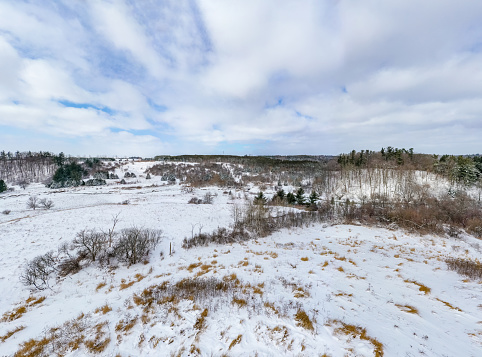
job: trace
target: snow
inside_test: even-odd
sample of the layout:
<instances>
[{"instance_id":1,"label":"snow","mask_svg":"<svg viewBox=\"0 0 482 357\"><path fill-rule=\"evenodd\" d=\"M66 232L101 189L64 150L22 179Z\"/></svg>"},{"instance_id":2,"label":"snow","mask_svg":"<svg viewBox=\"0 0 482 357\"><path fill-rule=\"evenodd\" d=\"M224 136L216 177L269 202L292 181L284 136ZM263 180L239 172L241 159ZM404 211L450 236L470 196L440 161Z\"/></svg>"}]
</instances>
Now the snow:
<instances>
[{"instance_id":1,"label":"snow","mask_svg":"<svg viewBox=\"0 0 482 357\"><path fill-rule=\"evenodd\" d=\"M150 181L142 177L149 163L135 162L116 170L119 175L126 169L138 176L130 185L118 185L112 179L107 186L50 190L39 184L32 184L25 190L18 189L0 196L0 212L8 208L12 213L0 216L0 297L0 315L10 312L24 303L30 296L47 298L42 302L28 307L26 313L16 320L0 322L0 337L20 326L26 327L0 343L0 355L11 356L30 338L40 338L49 329L73 320L83 313L85 321L92 326L107 321L106 334L111 340L101 356L143 356L175 355L286 356L375 356L374 339L383 345L384 356L480 356L482 349L482 284L449 271L444 261L447 257L480 258L479 240L467 235L457 239L427 235L419 236L396 230L350 225L315 225L302 229L283 230L268 237L224 246L215 245L185 250L181 247L183 238L199 231L208 232L232 224L231 210L233 203L244 204L244 194L232 199L221 189L215 187L196 189L194 193L183 193L179 185L167 185L154 175ZM108 268L92 264L76 274L52 282L51 289L32 292L18 280L25 263L38 255L57 250L61 243L71 241L79 230L92 228L106 230L112 227L113 217L120 214L116 230L133 226L163 230L163 240L146 264ZM164 282L174 285L183 279L228 278L233 273L239 281L238 286L224 293L181 299L177 303L156 305L148 313L132 299L151 286L160 286ZM26 208L27 198L32 195L51 199L56 206L48 210ZM217 194L212 205L186 204L192 196L202 197L208 191ZM294 318L298 310L304 310L313 324L313 330L302 327ZM342 333L343 325L364 328L369 339ZM137 319L132 328L124 332L115 331L118 322ZM90 355L84 346L76 350L69 350L68 356ZM202 329L195 328L204 309L208 309ZM107 303L113 310L105 314L94 311ZM246 300L246 305L233 303L233 298ZM90 330L88 338L95 338L95 331ZM169 255L169 244L174 247L174 253Z\"/></svg>"}]
</instances>

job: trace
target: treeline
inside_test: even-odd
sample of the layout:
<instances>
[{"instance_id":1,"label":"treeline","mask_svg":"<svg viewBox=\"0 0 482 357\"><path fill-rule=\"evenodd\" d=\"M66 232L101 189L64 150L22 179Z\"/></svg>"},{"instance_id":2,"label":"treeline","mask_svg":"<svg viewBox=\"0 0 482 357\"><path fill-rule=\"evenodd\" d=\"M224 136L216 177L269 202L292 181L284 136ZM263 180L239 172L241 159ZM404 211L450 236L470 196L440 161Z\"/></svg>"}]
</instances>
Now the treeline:
<instances>
[{"instance_id":1,"label":"treeline","mask_svg":"<svg viewBox=\"0 0 482 357\"><path fill-rule=\"evenodd\" d=\"M482 156L476 156L434 155L426 154L418 154L414 153L414 149L396 148L390 146L379 151L362 150L358 152L354 150L347 154L341 154L336 158L341 170L361 168L376 168L405 169L426 171L440 174L448 179L451 184L459 184L470 185L474 184L480 180L482 176Z\"/></svg>"},{"instance_id":2,"label":"treeline","mask_svg":"<svg viewBox=\"0 0 482 357\"><path fill-rule=\"evenodd\" d=\"M54 173L57 166L56 163L56 157L53 153L47 152L20 152L18 151L14 153L10 152L0 151L0 178L6 182L18 183L22 181L33 182L41 182Z\"/></svg>"}]
</instances>

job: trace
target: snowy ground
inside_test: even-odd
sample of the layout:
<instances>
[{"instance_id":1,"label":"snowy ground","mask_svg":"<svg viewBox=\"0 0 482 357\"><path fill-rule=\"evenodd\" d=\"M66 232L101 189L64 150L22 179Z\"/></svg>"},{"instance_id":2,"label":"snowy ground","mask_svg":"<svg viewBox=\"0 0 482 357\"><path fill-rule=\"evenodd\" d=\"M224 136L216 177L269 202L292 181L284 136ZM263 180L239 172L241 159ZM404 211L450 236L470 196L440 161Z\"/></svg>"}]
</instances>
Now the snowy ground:
<instances>
[{"instance_id":1,"label":"snowy ground","mask_svg":"<svg viewBox=\"0 0 482 357\"><path fill-rule=\"evenodd\" d=\"M182 193L179 185L165 185L155 177L150 181L142 177L147 164L136 163L127 168L138 175L129 185L117 185L112 180L108 186L54 190L37 185L0 195L0 211L11 210L9 215L0 214L0 314L6 317L24 306L26 310L16 318L4 319L0 324L0 356L12 356L26 340L49 336L49 329L57 327L58 352L70 356L90 355L86 341L106 342L102 356L222 356L376 356L480 356L482 349L482 283L463 278L448 269L444 261L447 257L481 258L480 240L467 236L457 239L432 236L417 236L385 229L340 225L317 225L303 229L284 230L268 237L244 243L184 250L181 246L182 239L197 231L210 232L219 227L227 227L232 222L231 211L233 203L243 203L243 194L233 200L219 188L196 189L194 193ZM62 242L72 241L77 231L87 228L108 229L117 213L120 219L116 229L135 226L163 230L163 240L146 264L102 268L92 265L75 274L53 283L51 289L33 293L18 280L24 264L36 256L58 248ZM195 294L184 297L180 282L205 281L210 277L230 287L215 293L198 288ZM27 210L26 203L30 195L51 199L56 205L50 210ZM200 198L208 191L217 194L212 205L191 205L186 202L195 195ZM154 305L148 302L151 291L158 291ZM80 334L85 335L84 345L74 343ZM174 253L169 255L169 244L174 247Z\"/></svg>"}]
</instances>

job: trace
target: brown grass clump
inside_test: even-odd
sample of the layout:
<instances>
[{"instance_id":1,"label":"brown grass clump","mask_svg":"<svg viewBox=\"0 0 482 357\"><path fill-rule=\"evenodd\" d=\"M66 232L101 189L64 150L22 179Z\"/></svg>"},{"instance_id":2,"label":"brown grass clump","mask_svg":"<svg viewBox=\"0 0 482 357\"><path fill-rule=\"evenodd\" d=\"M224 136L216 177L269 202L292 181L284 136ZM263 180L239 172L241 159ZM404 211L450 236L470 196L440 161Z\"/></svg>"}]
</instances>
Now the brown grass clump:
<instances>
[{"instance_id":1,"label":"brown grass clump","mask_svg":"<svg viewBox=\"0 0 482 357\"><path fill-rule=\"evenodd\" d=\"M475 260L456 258L451 258L446 260L449 269L457 272L458 274L466 276L472 279L482 280L482 264L479 260Z\"/></svg>"},{"instance_id":2,"label":"brown grass clump","mask_svg":"<svg viewBox=\"0 0 482 357\"><path fill-rule=\"evenodd\" d=\"M200 331L205 329L206 325L205 324L205 318L207 317L208 313L208 309L206 308L201 314L199 318L196 321L194 328Z\"/></svg>"},{"instance_id":3,"label":"brown grass clump","mask_svg":"<svg viewBox=\"0 0 482 357\"><path fill-rule=\"evenodd\" d=\"M120 289L118 290L123 290L130 287L136 283L139 282L145 278L146 277L142 275L138 273L138 274L135 275L135 280L132 281L126 284L124 279L123 278L121 282Z\"/></svg>"},{"instance_id":4,"label":"brown grass clump","mask_svg":"<svg viewBox=\"0 0 482 357\"><path fill-rule=\"evenodd\" d=\"M108 312L112 311L112 309L106 302L106 304L98 308L93 312L97 313L102 312L103 314L107 314Z\"/></svg>"},{"instance_id":5,"label":"brown grass clump","mask_svg":"<svg viewBox=\"0 0 482 357\"><path fill-rule=\"evenodd\" d=\"M8 331L5 335L1 336L0 337L0 342L4 342L9 338L16 333L25 329L25 326L21 325L12 330Z\"/></svg>"},{"instance_id":6,"label":"brown grass clump","mask_svg":"<svg viewBox=\"0 0 482 357\"><path fill-rule=\"evenodd\" d=\"M229 347L229 351L230 350L236 345L240 343L242 339L242 335L241 334L239 335L234 339L233 340L230 345Z\"/></svg>"},{"instance_id":7,"label":"brown grass clump","mask_svg":"<svg viewBox=\"0 0 482 357\"><path fill-rule=\"evenodd\" d=\"M310 259L307 257L303 257L302 256L301 261L307 261Z\"/></svg>"},{"instance_id":8,"label":"brown grass clump","mask_svg":"<svg viewBox=\"0 0 482 357\"><path fill-rule=\"evenodd\" d=\"M335 329L335 334L340 334L354 338L358 337L362 340L368 341L373 345L375 357L384 357L383 344L376 339L367 335L366 329L358 326L346 324L337 320L333 320L329 323L341 324L341 327Z\"/></svg>"},{"instance_id":9,"label":"brown grass clump","mask_svg":"<svg viewBox=\"0 0 482 357\"><path fill-rule=\"evenodd\" d=\"M119 333L122 332L125 334L126 333L132 329L136 323L138 318L136 315L134 318L125 320L123 319L118 322L115 327L115 331Z\"/></svg>"},{"instance_id":10,"label":"brown grass clump","mask_svg":"<svg viewBox=\"0 0 482 357\"><path fill-rule=\"evenodd\" d=\"M39 340L31 339L25 342L20 345L21 348L14 354L14 357L36 357L42 355L43 352L46 346L51 342L50 338L45 337Z\"/></svg>"},{"instance_id":11,"label":"brown grass clump","mask_svg":"<svg viewBox=\"0 0 482 357\"><path fill-rule=\"evenodd\" d=\"M396 304L396 306L402 310L402 311L413 314L417 314L418 316L418 309L410 305L404 305Z\"/></svg>"},{"instance_id":12,"label":"brown grass clump","mask_svg":"<svg viewBox=\"0 0 482 357\"><path fill-rule=\"evenodd\" d=\"M451 309L461 312L463 311L460 308L452 306L450 303L437 298L436 299L436 300L443 303L443 304Z\"/></svg>"},{"instance_id":13,"label":"brown grass clump","mask_svg":"<svg viewBox=\"0 0 482 357\"><path fill-rule=\"evenodd\" d=\"M47 298L43 296L38 298L31 296L25 302L25 303L18 307L10 311L5 312L0 320L0 322L10 322L20 318L21 317L27 312L27 308L35 306L43 302L43 301Z\"/></svg>"},{"instance_id":14,"label":"brown grass clump","mask_svg":"<svg viewBox=\"0 0 482 357\"><path fill-rule=\"evenodd\" d=\"M265 302L264 305L267 310L276 314L277 315L279 315L279 311L278 310L273 303L267 302Z\"/></svg>"},{"instance_id":15,"label":"brown grass clump","mask_svg":"<svg viewBox=\"0 0 482 357\"><path fill-rule=\"evenodd\" d=\"M96 291L98 291L102 288L106 286L106 283L104 282L102 282L98 284L96 288Z\"/></svg>"},{"instance_id":16,"label":"brown grass clump","mask_svg":"<svg viewBox=\"0 0 482 357\"><path fill-rule=\"evenodd\" d=\"M191 272L198 267L202 265L202 263L200 262L196 263L194 263L190 264L187 268L188 271Z\"/></svg>"},{"instance_id":17,"label":"brown grass clump","mask_svg":"<svg viewBox=\"0 0 482 357\"><path fill-rule=\"evenodd\" d=\"M403 281L405 282L410 283L417 285L419 287L419 291L424 292L426 295L430 293L431 291L432 290L428 287L418 282L413 280L407 280L409 279Z\"/></svg>"},{"instance_id":18,"label":"brown grass clump","mask_svg":"<svg viewBox=\"0 0 482 357\"><path fill-rule=\"evenodd\" d=\"M247 305L247 301L244 299L239 299L235 297L234 297L232 301L233 306L235 304L239 306L239 307L243 307Z\"/></svg>"},{"instance_id":19,"label":"brown grass clump","mask_svg":"<svg viewBox=\"0 0 482 357\"><path fill-rule=\"evenodd\" d=\"M313 331L314 329L312 321L309 318L305 311L301 309L299 309L295 315L295 320L297 321L297 325L302 327L308 330Z\"/></svg>"},{"instance_id":20,"label":"brown grass clump","mask_svg":"<svg viewBox=\"0 0 482 357\"><path fill-rule=\"evenodd\" d=\"M27 310L26 306L23 305L9 312L6 312L4 313L0 322L8 322L13 321L20 318L23 314L27 312Z\"/></svg>"},{"instance_id":21,"label":"brown grass clump","mask_svg":"<svg viewBox=\"0 0 482 357\"><path fill-rule=\"evenodd\" d=\"M302 287L298 287L295 289L293 289L293 293L295 298L303 298L310 297L310 293L307 291L305 291Z\"/></svg>"}]
</instances>

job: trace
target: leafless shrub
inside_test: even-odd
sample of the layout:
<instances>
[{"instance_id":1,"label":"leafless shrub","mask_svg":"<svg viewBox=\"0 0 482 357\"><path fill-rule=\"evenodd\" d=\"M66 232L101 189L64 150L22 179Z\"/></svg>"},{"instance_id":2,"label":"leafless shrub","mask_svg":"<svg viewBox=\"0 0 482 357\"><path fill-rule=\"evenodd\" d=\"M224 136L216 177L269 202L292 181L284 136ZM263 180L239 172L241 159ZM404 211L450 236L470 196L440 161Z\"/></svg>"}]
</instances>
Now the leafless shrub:
<instances>
[{"instance_id":1,"label":"leafless shrub","mask_svg":"<svg viewBox=\"0 0 482 357\"><path fill-rule=\"evenodd\" d=\"M38 256L28 263L20 277L20 281L27 286L32 286L39 290L43 290L50 287L48 281L51 274L56 271L55 264L55 259L52 251L45 254Z\"/></svg>"},{"instance_id":2,"label":"leafless shrub","mask_svg":"<svg viewBox=\"0 0 482 357\"><path fill-rule=\"evenodd\" d=\"M38 198L35 196L30 196L27 202L27 207L32 209L34 210L39 207L40 204Z\"/></svg>"},{"instance_id":3,"label":"leafless shrub","mask_svg":"<svg viewBox=\"0 0 482 357\"><path fill-rule=\"evenodd\" d=\"M80 264L81 259L82 261L82 256L77 256L79 257L70 257L63 260L62 260L58 266L59 274L62 277L79 272L82 268Z\"/></svg>"},{"instance_id":4,"label":"leafless shrub","mask_svg":"<svg viewBox=\"0 0 482 357\"><path fill-rule=\"evenodd\" d=\"M7 209L3 211L2 210L2 214L7 215L9 215L11 212L12 211Z\"/></svg>"},{"instance_id":5,"label":"leafless shrub","mask_svg":"<svg viewBox=\"0 0 482 357\"><path fill-rule=\"evenodd\" d=\"M54 204L52 200L48 200L44 198L39 200L39 205L45 209L51 209L54 205Z\"/></svg>"},{"instance_id":6,"label":"leafless shrub","mask_svg":"<svg viewBox=\"0 0 482 357\"><path fill-rule=\"evenodd\" d=\"M160 240L162 232L160 230L142 229L134 227L132 228L125 229L120 232L120 236L114 248L115 255L119 260L127 262L130 264L136 264L149 254L150 250L156 247Z\"/></svg>"},{"instance_id":7,"label":"leafless shrub","mask_svg":"<svg viewBox=\"0 0 482 357\"><path fill-rule=\"evenodd\" d=\"M202 203L205 204L212 204L213 202L214 195L211 192L207 192L204 196L202 200Z\"/></svg>"},{"instance_id":8,"label":"leafless shrub","mask_svg":"<svg viewBox=\"0 0 482 357\"><path fill-rule=\"evenodd\" d=\"M455 271L459 274L469 277L469 278L482 280L482 263L476 259L475 261L466 259L456 258L451 258L446 260L449 269Z\"/></svg>"},{"instance_id":9,"label":"leafless shrub","mask_svg":"<svg viewBox=\"0 0 482 357\"><path fill-rule=\"evenodd\" d=\"M90 260L94 262L100 253L105 250L108 242L108 237L104 233L93 230L81 230L77 235L73 242L74 247L78 249L80 255L84 255Z\"/></svg>"},{"instance_id":10,"label":"leafless shrub","mask_svg":"<svg viewBox=\"0 0 482 357\"><path fill-rule=\"evenodd\" d=\"M188 204L202 204L203 202L203 200L196 197L192 197L188 202Z\"/></svg>"}]
</instances>

